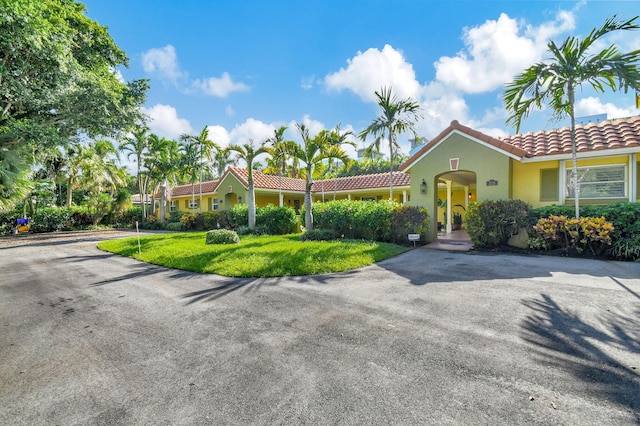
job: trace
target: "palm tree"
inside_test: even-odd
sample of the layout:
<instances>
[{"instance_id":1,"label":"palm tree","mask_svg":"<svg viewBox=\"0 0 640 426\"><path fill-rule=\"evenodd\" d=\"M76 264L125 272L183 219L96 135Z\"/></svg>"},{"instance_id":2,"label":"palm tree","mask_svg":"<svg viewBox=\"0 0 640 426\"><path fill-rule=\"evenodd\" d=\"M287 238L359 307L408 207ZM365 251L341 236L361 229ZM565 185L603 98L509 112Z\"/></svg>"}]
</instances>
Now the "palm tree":
<instances>
[{"instance_id":1,"label":"palm tree","mask_svg":"<svg viewBox=\"0 0 640 426\"><path fill-rule=\"evenodd\" d=\"M193 135L183 134L181 137L183 152L183 170L192 187L192 205L195 205L195 182L199 180L201 189L201 179L203 171L207 168L207 161L212 162L214 158L214 151L217 152L221 149L217 144L209 139L208 128L205 126L201 131L199 135ZM200 193L200 211L202 211L202 193Z\"/></svg>"},{"instance_id":2,"label":"palm tree","mask_svg":"<svg viewBox=\"0 0 640 426\"><path fill-rule=\"evenodd\" d=\"M638 65L640 58L640 50L620 54L614 44L593 54L589 51L600 38L614 31L640 29L636 21L638 17L628 20L620 20L615 15L606 20L602 27L593 29L583 40L570 36L558 47L554 41L549 41L547 47L552 56L548 60L537 63L528 68L507 85L502 97L507 109L511 114L506 123L514 125L519 132L522 120L534 109L541 109L543 103L548 103L557 120L569 116L571 124L572 170L571 184L574 190L575 202L575 216L579 219L579 196L580 190L577 165L577 152L575 136L575 89L587 83L598 93L604 93L606 86L613 91L633 89L640 90L640 72Z\"/></svg>"},{"instance_id":3,"label":"palm tree","mask_svg":"<svg viewBox=\"0 0 640 426\"><path fill-rule=\"evenodd\" d=\"M319 133L315 138L311 138L309 134L309 129L303 124L297 122L296 126L301 136L303 141L302 145L296 143L293 149L291 155L305 164L306 177L305 194L304 200L305 206L305 228L309 231L313 229L312 201L311 196L311 190L313 183L313 176L315 168L322 165L323 160L331 158L336 158L344 162L345 164L349 162L349 158L345 151L339 146L333 145L329 142L329 133L325 131Z\"/></svg>"},{"instance_id":4,"label":"palm tree","mask_svg":"<svg viewBox=\"0 0 640 426\"><path fill-rule=\"evenodd\" d=\"M266 140L266 142L271 145L268 148L268 153L270 154L271 158L267 160L268 167L264 171L265 174L277 174L279 177L279 204L281 207L283 203L282 190L282 178L287 172L287 164L290 158L294 143L296 142L284 140L284 133L287 129L286 125L274 130L274 135Z\"/></svg>"},{"instance_id":5,"label":"palm tree","mask_svg":"<svg viewBox=\"0 0 640 426\"><path fill-rule=\"evenodd\" d=\"M268 153L268 149L264 143L256 147L253 145L253 141L251 139L249 143L241 145L233 144L229 145L228 149L237 153L238 157L246 162L248 177L248 187L249 192L248 197L248 225L251 230L255 227L256 217L255 194L254 190L253 167L255 158L261 154Z\"/></svg>"},{"instance_id":6,"label":"palm tree","mask_svg":"<svg viewBox=\"0 0 640 426\"><path fill-rule=\"evenodd\" d=\"M127 153L127 158L135 157L137 171L136 180L138 189L142 203L142 218L146 219L147 215L146 208L146 198L148 194L147 183L148 185L148 179L143 179L142 173L143 157L148 152L149 144L147 132L149 130L145 125L132 132L132 137L125 138L125 143L120 146L120 150Z\"/></svg>"},{"instance_id":7,"label":"palm tree","mask_svg":"<svg viewBox=\"0 0 640 426\"><path fill-rule=\"evenodd\" d=\"M364 141L368 135L372 135L376 138L369 148L370 151L375 148L378 152L386 134L388 140L389 146L390 199L393 199L393 167L394 151L399 152L400 148L397 142L396 135L408 131L416 133L414 127L417 120L421 118L420 107L418 103L411 98L400 100L393 94L391 87L384 87L379 91L374 92L381 110L381 115L374 119L370 125L359 134L359 138Z\"/></svg>"},{"instance_id":8,"label":"palm tree","mask_svg":"<svg viewBox=\"0 0 640 426\"><path fill-rule=\"evenodd\" d=\"M149 135L150 150L150 154L146 159L146 164L150 177L155 180L156 186L162 189L161 195L160 212L160 220L163 224L166 216L166 210L167 194L170 193L170 184L174 182L180 167L181 156L178 143L172 140L161 138L154 134Z\"/></svg>"},{"instance_id":9,"label":"palm tree","mask_svg":"<svg viewBox=\"0 0 640 426\"><path fill-rule=\"evenodd\" d=\"M227 167L233 165L233 166L237 165L237 159L231 155L231 151L225 148L217 151L213 159L213 167L217 177L218 178L222 177Z\"/></svg>"},{"instance_id":10,"label":"palm tree","mask_svg":"<svg viewBox=\"0 0 640 426\"><path fill-rule=\"evenodd\" d=\"M344 145L349 145L356 148L356 143L347 139L355 134L351 131L342 132L340 126L339 122L334 129L328 134L328 141L330 145L335 146L341 147ZM335 201L337 194L337 175L333 158L328 158L328 166L326 170L325 174L332 176L334 179L334 193L333 198ZM345 169L349 167L349 163L345 163Z\"/></svg>"}]
</instances>

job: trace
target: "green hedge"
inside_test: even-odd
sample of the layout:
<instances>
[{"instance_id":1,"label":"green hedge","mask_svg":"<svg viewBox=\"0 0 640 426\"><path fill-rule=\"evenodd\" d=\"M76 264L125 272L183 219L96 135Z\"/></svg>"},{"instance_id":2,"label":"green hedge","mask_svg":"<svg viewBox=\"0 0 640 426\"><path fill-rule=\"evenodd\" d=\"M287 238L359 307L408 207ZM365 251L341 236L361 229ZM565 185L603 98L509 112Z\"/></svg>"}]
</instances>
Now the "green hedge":
<instances>
[{"instance_id":1,"label":"green hedge","mask_svg":"<svg viewBox=\"0 0 640 426\"><path fill-rule=\"evenodd\" d=\"M428 210L424 208L404 206L394 202L386 201L377 202L348 200L336 200L323 203L313 203L312 208L314 223L314 229L329 230L340 238L363 239L381 241L388 241L404 244L408 243L408 233L414 233L425 234L428 229ZM303 210L300 216L304 216Z\"/></svg>"},{"instance_id":2,"label":"green hedge","mask_svg":"<svg viewBox=\"0 0 640 426\"><path fill-rule=\"evenodd\" d=\"M479 247L493 247L506 244L511 236L517 234L520 228L527 227L529 223L529 213L531 206L527 203L521 200L498 200L494 201L472 202L466 210L466 231L474 244Z\"/></svg>"},{"instance_id":3,"label":"green hedge","mask_svg":"<svg viewBox=\"0 0 640 426\"><path fill-rule=\"evenodd\" d=\"M221 229L217 229L206 232L206 244L236 244L240 242L238 235L235 231L231 230Z\"/></svg>"}]
</instances>

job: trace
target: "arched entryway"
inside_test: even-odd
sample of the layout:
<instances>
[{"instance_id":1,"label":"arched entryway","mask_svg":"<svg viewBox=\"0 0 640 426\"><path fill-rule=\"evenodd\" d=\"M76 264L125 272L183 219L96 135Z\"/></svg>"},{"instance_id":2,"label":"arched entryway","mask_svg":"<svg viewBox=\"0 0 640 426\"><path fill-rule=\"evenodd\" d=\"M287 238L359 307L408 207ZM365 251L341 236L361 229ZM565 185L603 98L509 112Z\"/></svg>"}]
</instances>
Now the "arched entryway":
<instances>
[{"instance_id":1,"label":"arched entryway","mask_svg":"<svg viewBox=\"0 0 640 426\"><path fill-rule=\"evenodd\" d=\"M238 198L237 194L232 192L233 193L229 193L225 194L225 201L226 209L227 209L234 205L238 203Z\"/></svg>"},{"instance_id":2,"label":"arched entryway","mask_svg":"<svg viewBox=\"0 0 640 426\"><path fill-rule=\"evenodd\" d=\"M437 216L438 238L464 239L468 240L468 236L464 230L464 226L466 211L470 202L476 200L476 173L472 171L460 170L455 171L448 171L440 174L435 177L434 187L438 189L434 193Z\"/></svg>"}]
</instances>

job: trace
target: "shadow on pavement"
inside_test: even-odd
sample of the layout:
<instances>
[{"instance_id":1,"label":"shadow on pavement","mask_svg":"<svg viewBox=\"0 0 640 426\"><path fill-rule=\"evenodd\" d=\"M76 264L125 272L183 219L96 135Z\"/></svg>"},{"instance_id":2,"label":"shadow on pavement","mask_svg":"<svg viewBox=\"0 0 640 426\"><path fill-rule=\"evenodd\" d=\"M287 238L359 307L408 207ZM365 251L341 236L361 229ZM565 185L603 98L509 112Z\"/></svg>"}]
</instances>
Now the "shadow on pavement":
<instances>
[{"instance_id":1,"label":"shadow on pavement","mask_svg":"<svg viewBox=\"0 0 640 426\"><path fill-rule=\"evenodd\" d=\"M522 303L532 311L521 323L521 337L533 347L533 352L541 362L569 373L583 382L585 391L593 396L630 409L640 421L640 330L638 323L640 316L640 305L631 313L608 312L592 324L588 324L576 314L559 306L550 296L543 294L537 299L526 299ZM617 361L612 354L621 352L631 354L635 364Z\"/></svg>"}]
</instances>

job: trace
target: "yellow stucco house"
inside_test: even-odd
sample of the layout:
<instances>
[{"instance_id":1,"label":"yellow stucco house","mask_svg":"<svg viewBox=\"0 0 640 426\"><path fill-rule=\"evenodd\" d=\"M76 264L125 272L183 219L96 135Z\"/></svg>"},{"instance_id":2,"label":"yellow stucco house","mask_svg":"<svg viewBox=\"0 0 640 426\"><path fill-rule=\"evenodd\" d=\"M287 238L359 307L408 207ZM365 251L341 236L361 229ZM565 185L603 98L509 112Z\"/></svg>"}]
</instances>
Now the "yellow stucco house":
<instances>
[{"instance_id":1,"label":"yellow stucco house","mask_svg":"<svg viewBox=\"0 0 640 426\"><path fill-rule=\"evenodd\" d=\"M248 174L246 168L229 167L220 179L195 184L192 191L192 184L176 186L172 189L167 211L200 212L225 210L237 203L246 203L248 195ZM389 198L389 173L367 175L318 180L313 183L312 198L314 202L345 199L375 201ZM258 171L253 171L256 206L261 207L270 204L278 206L286 205L298 210L303 204L306 182L302 179L266 175ZM393 200L406 204L410 199L410 176L402 172L395 172L393 178Z\"/></svg>"},{"instance_id":2,"label":"yellow stucco house","mask_svg":"<svg viewBox=\"0 0 640 426\"><path fill-rule=\"evenodd\" d=\"M570 127L497 138L482 133L454 121L448 127L405 162L399 169L411 175L409 193L413 195L407 204L427 207L432 213L428 241L436 240L437 222L445 224L450 233L454 214L463 214L469 202L477 200L522 199L535 207L550 205L574 205L574 193L569 183L572 165ZM640 183L640 116L576 126L578 168L580 180L580 205L622 202L637 202Z\"/></svg>"}]
</instances>

